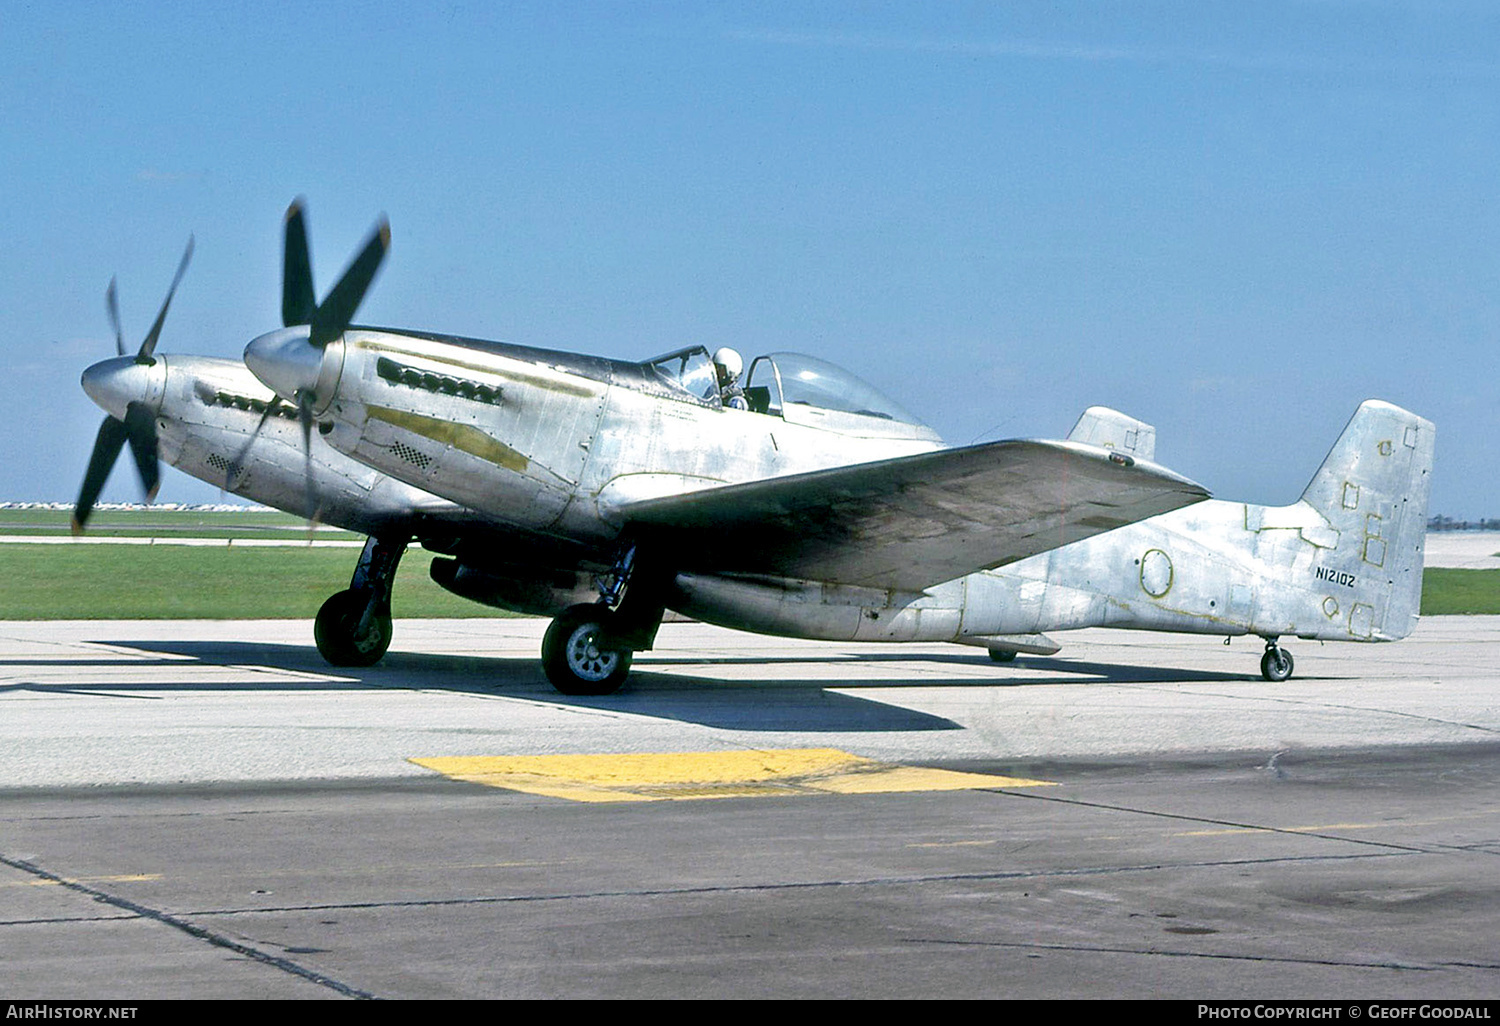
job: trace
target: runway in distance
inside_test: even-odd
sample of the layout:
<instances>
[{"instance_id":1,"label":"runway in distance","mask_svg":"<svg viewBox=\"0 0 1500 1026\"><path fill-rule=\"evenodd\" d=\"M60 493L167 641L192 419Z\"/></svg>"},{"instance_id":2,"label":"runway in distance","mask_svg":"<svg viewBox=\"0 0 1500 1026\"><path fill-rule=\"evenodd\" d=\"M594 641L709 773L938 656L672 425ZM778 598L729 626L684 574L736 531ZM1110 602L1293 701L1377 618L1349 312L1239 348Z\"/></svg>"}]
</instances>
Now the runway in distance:
<instances>
[{"instance_id":1,"label":"runway in distance","mask_svg":"<svg viewBox=\"0 0 1500 1026\"><path fill-rule=\"evenodd\" d=\"M135 357L127 357L110 288L119 356L85 370L83 388L107 412L76 508L81 528L117 455L128 442L149 494L155 487L157 458L247 498L368 535L349 589L329 598L314 621L318 650L334 665L373 665L391 643L390 592L398 560L413 540L439 554L430 573L443 588L480 603L553 618L540 652L547 677L563 694L608 695L626 680L634 652L650 649L666 611L740 630L823 640L947 641L984 647L997 662L1060 649L1047 633L1097 626L1264 638L1263 677L1284 681L1294 668L1280 637L1378 642L1406 637L1417 620L1435 430L1430 422L1380 400L1362 403L1298 502L1280 508L1209 499L1205 488L1157 464L1152 426L1101 406L1086 411L1066 440L1010 440L951 448L917 418L852 374L808 355L778 352L755 357L742 379L739 354L691 346L638 363L427 332L358 326L351 321L390 246L383 220L324 300L316 300L302 201L286 213L281 328L250 341L243 362L154 354L168 300Z\"/></svg>"}]
</instances>

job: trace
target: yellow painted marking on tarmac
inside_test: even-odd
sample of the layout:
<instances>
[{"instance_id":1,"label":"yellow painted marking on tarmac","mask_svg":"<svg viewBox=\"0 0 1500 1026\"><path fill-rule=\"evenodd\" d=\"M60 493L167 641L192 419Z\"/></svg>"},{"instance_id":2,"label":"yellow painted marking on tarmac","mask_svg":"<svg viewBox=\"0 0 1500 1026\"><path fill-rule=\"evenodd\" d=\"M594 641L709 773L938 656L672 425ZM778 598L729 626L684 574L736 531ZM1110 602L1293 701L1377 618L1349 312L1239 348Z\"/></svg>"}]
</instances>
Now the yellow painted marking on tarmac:
<instances>
[{"instance_id":1,"label":"yellow painted marking on tarmac","mask_svg":"<svg viewBox=\"0 0 1500 1026\"><path fill-rule=\"evenodd\" d=\"M415 758L409 761L455 779L501 788L583 802L628 802L817 794L865 794L1012 787L1053 786L1045 781L886 764L830 748L683 753Z\"/></svg>"}]
</instances>

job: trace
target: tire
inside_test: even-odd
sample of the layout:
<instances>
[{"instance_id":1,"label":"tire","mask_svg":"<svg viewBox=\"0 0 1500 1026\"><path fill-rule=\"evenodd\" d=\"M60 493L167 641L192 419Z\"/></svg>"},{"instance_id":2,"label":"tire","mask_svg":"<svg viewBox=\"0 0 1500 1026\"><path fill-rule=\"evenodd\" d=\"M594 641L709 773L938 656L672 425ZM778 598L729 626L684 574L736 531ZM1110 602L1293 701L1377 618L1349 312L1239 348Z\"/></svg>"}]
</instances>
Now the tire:
<instances>
[{"instance_id":1,"label":"tire","mask_svg":"<svg viewBox=\"0 0 1500 1026\"><path fill-rule=\"evenodd\" d=\"M1261 660L1261 670L1263 678L1270 682L1281 682L1287 680L1292 674L1294 667L1294 659L1290 653L1277 647L1267 649Z\"/></svg>"},{"instance_id":2,"label":"tire","mask_svg":"<svg viewBox=\"0 0 1500 1026\"><path fill-rule=\"evenodd\" d=\"M352 590L346 590L330 597L319 610L314 623L315 641L319 652L330 665L341 667L369 667L380 661L386 652L392 639L392 622L389 614L379 614L372 618L371 630L362 639L354 635L368 603L368 595Z\"/></svg>"},{"instance_id":3,"label":"tire","mask_svg":"<svg viewBox=\"0 0 1500 1026\"><path fill-rule=\"evenodd\" d=\"M1018 654L1015 650L1005 649L989 649L988 652L990 660L996 663L1010 663L1015 661Z\"/></svg>"},{"instance_id":4,"label":"tire","mask_svg":"<svg viewBox=\"0 0 1500 1026\"><path fill-rule=\"evenodd\" d=\"M601 649L594 643L610 612L602 605L578 605L567 610L554 620L544 636L541 655L545 676L559 693L574 696L595 696L611 694L618 690L628 676L633 654L629 649Z\"/></svg>"}]
</instances>

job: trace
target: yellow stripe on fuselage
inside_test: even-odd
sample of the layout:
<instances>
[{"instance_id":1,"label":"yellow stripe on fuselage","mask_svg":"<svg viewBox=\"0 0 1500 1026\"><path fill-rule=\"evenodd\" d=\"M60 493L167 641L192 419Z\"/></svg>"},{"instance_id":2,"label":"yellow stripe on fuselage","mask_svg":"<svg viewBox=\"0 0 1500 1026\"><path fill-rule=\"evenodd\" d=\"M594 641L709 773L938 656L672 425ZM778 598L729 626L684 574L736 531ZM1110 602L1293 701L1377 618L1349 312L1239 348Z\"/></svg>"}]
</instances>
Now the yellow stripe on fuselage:
<instances>
[{"instance_id":1,"label":"yellow stripe on fuselage","mask_svg":"<svg viewBox=\"0 0 1500 1026\"><path fill-rule=\"evenodd\" d=\"M367 416L393 425L470 454L498 466L523 473L530 464L529 458L475 427L405 411L377 406L366 406Z\"/></svg>"}]
</instances>

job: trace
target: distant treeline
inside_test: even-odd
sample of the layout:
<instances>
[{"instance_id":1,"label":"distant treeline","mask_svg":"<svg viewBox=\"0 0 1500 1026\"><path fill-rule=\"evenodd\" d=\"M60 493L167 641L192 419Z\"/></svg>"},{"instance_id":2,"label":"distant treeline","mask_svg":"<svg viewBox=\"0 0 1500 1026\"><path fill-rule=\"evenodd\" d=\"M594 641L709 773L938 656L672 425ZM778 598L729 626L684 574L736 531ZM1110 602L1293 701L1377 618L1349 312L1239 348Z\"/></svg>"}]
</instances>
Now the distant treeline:
<instances>
[{"instance_id":1,"label":"distant treeline","mask_svg":"<svg viewBox=\"0 0 1500 1026\"><path fill-rule=\"evenodd\" d=\"M1442 515L1433 515L1427 522L1427 531L1500 531L1500 518L1475 521L1458 520Z\"/></svg>"}]
</instances>

